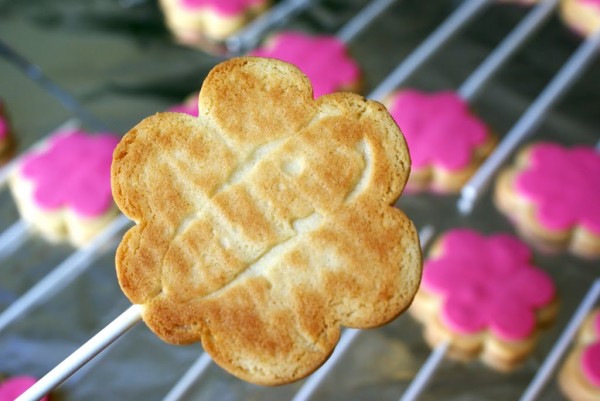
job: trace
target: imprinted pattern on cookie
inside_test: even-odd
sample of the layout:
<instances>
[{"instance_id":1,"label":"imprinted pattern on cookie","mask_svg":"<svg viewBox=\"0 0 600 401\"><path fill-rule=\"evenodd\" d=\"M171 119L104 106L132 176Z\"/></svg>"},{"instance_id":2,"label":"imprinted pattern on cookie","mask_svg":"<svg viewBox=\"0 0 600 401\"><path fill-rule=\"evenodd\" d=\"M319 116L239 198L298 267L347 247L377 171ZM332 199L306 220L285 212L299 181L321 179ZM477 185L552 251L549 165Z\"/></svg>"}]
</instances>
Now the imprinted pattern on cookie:
<instances>
[{"instance_id":1,"label":"imprinted pattern on cookie","mask_svg":"<svg viewBox=\"0 0 600 401\"><path fill-rule=\"evenodd\" d=\"M146 119L129 132L115 151L113 178L115 199L125 214L140 223L126 234L116 256L120 284L132 302L144 305L144 320L164 341L186 343L200 340L216 362L237 376L257 383L278 384L300 379L318 367L330 353L338 339L340 326L368 327L389 321L408 306L420 279L420 250L414 227L401 211L391 206L401 192L408 173L408 153L395 124L382 106L352 94L332 94L313 100L309 81L295 67L277 60L260 58L239 58L220 64L210 73L201 90L199 119L180 113L162 113Z\"/></svg>"},{"instance_id":2,"label":"imprinted pattern on cookie","mask_svg":"<svg viewBox=\"0 0 600 401\"><path fill-rule=\"evenodd\" d=\"M444 234L441 240L441 255L425 261L421 290L441 298L441 320L453 331L463 334L471 334L488 331L494 336L506 341L518 341L533 335L537 326L536 311L549 305L555 299L555 287L551 278L540 269L532 265L530 251L521 241L509 235L499 234L485 237L474 231L466 229L457 229Z\"/></svg>"},{"instance_id":3,"label":"imprinted pattern on cookie","mask_svg":"<svg viewBox=\"0 0 600 401\"><path fill-rule=\"evenodd\" d=\"M34 151L24 156L18 167L20 175L33 185L33 201L40 208L47 211L53 211L65 208L80 216L91 218L101 215L108 211L113 205L110 183L110 169L112 158L112 152L119 141L118 137L112 134L104 134L90 135L84 131L75 130L59 133L50 138L43 149Z\"/></svg>"},{"instance_id":4,"label":"imprinted pattern on cookie","mask_svg":"<svg viewBox=\"0 0 600 401\"><path fill-rule=\"evenodd\" d=\"M312 83L315 99L325 94L345 90L357 90L361 74L359 64L351 58L344 43L334 36L318 35L310 35L299 32L281 32L273 36L264 47L253 50L250 54L254 56L275 58L295 65L308 76Z\"/></svg>"},{"instance_id":5,"label":"imprinted pattern on cookie","mask_svg":"<svg viewBox=\"0 0 600 401\"><path fill-rule=\"evenodd\" d=\"M600 154L591 146L576 146L569 148L556 143L542 142L531 146L527 164L515 177L514 186L519 195L529 201L533 206L535 216L541 225L551 231L570 230L577 226L581 226L590 232L600 236L600 210L596 205L600 204Z\"/></svg>"}]
</instances>

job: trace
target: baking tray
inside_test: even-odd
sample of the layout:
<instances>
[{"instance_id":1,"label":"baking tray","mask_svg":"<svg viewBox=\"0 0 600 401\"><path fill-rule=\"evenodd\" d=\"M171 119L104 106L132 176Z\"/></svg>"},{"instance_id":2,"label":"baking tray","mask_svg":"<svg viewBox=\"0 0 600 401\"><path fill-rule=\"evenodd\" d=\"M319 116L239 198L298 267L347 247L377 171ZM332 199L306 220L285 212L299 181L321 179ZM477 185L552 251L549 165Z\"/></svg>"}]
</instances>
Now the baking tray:
<instances>
[{"instance_id":1,"label":"baking tray","mask_svg":"<svg viewBox=\"0 0 600 401\"><path fill-rule=\"evenodd\" d=\"M156 3L144 0L79 2L74 0L31 0L27 2L0 1L0 39L31 62L115 133L122 134L143 118L168 107L199 88L208 70L223 58L176 44L165 29ZM0 333L0 372L10 375L30 374L41 377L130 305L119 290L113 267L117 239L106 242L87 271L62 291ZM201 353L200 345L177 347L160 342L143 324L139 324L52 393L54 400L102 399L161 400ZM476 361L466 364L444 360L419 399L426 400L517 400L530 382L594 279L600 276L600 262L584 261L569 255L552 256L536 253L536 263L555 278L562 303L557 323L542 336L538 347L523 367L510 374L495 373ZM313 394L314 400L398 400L430 353L421 336L421 327L405 314L387 326L362 332ZM502 137L509 130L582 41L554 15L485 87L472 106ZM365 72L365 94L370 92L462 2L447 0L399 0L348 45ZM428 90L455 89L525 15L527 7L500 3L491 5L411 76L406 85ZM0 59L0 95L5 101L18 136L21 152L76 115L43 87L4 59ZM544 138L568 144L581 143L594 145L600 136L600 64L595 60L547 115L528 141ZM438 233L453 227L472 227L488 233L513 232L513 228L492 205L488 189L467 217L456 211L458 196L404 196L397 204L421 227L432 224ZM0 310L4 309L74 251L70 246L51 244L33 234L10 256L0 261ZM257 386L239 381L212 364L182 399L199 400L275 400L292 398L304 382L274 388ZM362 0L321 1L285 24L287 28L333 34L368 2ZM3 229L19 219L8 190L0 191L0 225ZM541 393L540 400L564 399L552 380Z\"/></svg>"}]
</instances>

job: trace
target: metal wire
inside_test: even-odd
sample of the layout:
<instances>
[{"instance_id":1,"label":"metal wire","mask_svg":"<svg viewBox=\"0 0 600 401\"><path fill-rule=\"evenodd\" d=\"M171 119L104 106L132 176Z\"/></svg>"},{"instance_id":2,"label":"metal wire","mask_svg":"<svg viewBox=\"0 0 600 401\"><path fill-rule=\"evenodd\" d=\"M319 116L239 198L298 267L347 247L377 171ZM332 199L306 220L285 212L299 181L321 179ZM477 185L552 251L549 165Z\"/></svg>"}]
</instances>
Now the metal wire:
<instances>
[{"instance_id":1,"label":"metal wire","mask_svg":"<svg viewBox=\"0 0 600 401\"><path fill-rule=\"evenodd\" d=\"M592 61L600 45L600 29L595 34L583 42L537 98L508 133L492 154L485 161L479 169L463 188L457 206L459 211L463 214L470 214L477 200L494 174L515 149L528 135L532 134L534 130L539 124L546 113L570 87Z\"/></svg>"}]
</instances>

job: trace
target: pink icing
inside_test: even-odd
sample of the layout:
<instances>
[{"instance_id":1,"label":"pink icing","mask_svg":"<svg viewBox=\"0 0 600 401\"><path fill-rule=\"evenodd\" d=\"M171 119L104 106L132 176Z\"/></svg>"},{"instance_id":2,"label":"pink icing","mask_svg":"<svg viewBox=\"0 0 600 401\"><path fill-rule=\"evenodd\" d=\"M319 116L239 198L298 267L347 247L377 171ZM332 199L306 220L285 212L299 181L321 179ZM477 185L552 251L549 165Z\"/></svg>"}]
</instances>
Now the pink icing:
<instances>
[{"instance_id":1,"label":"pink icing","mask_svg":"<svg viewBox=\"0 0 600 401\"><path fill-rule=\"evenodd\" d=\"M27 376L15 376L4 381L0 383L0 401L13 401L19 396L32 386L37 381L35 378ZM47 395L40 400L44 401L48 401L49 399Z\"/></svg>"},{"instance_id":2,"label":"pink icing","mask_svg":"<svg viewBox=\"0 0 600 401\"><path fill-rule=\"evenodd\" d=\"M94 217L104 213L113 205L110 181L110 169L113 151L119 140L117 136L105 133L93 135L89 135L81 131L70 131L60 133L49 139L47 148L30 154L23 159L19 172L27 179L33 183L34 189L33 195L34 201L39 207L50 211L65 207L84 217Z\"/></svg>"},{"instance_id":3,"label":"pink icing","mask_svg":"<svg viewBox=\"0 0 600 401\"><path fill-rule=\"evenodd\" d=\"M593 324L596 334L596 341L590 345L586 347L583 351L581 362L582 371L591 384L600 388L600 313L597 313Z\"/></svg>"},{"instance_id":4,"label":"pink icing","mask_svg":"<svg viewBox=\"0 0 600 401\"><path fill-rule=\"evenodd\" d=\"M600 387L600 342L596 342L585 349L582 355L581 365L584 373L587 379L595 386Z\"/></svg>"},{"instance_id":5,"label":"pink icing","mask_svg":"<svg viewBox=\"0 0 600 401\"><path fill-rule=\"evenodd\" d=\"M600 0L579 0L580 2L589 6L598 8L599 12L600 10Z\"/></svg>"},{"instance_id":6,"label":"pink icing","mask_svg":"<svg viewBox=\"0 0 600 401\"><path fill-rule=\"evenodd\" d=\"M453 92L445 91L429 94L420 91L407 89L399 91L394 97L389 111L403 132L410 150L413 167L417 169L432 165L453 171L461 169L469 165L474 151L484 143L488 137L488 129L482 121L471 113L466 102Z\"/></svg>"},{"instance_id":7,"label":"pink icing","mask_svg":"<svg viewBox=\"0 0 600 401\"><path fill-rule=\"evenodd\" d=\"M337 91L358 81L360 76L360 69L358 65L348 54L344 43L334 36L311 36L297 32L284 32L277 35L274 41L274 45L256 49L249 54L254 56L275 58L296 65L312 82L315 98Z\"/></svg>"},{"instance_id":8,"label":"pink icing","mask_svg":"<svg viewBox=\"0 0 600 401\"><path fill-rule=\"evenodd\" d=\"M600 236L600 209L596 206L600 204L600 154L593 147L583 146L577 146L569 149L558 144L545 142L534 145L530 154L530 162L528 168L517 176L515 182L515 188L520 195L532 202L535 206L536 216L540 224L552 230L562 230L569 229L576 225L581 225L592 232Z\"/></svg>"},{"instance_id":9,"label":"pink icing","mask_svg":"<svg viewBox=\"0 0 600 401\"><path fill-rule=\"evenodd\" d=\"M198 98L199 97L195 96L192 101L186 102L170 107L167 111L174 112L185 113L198 118L199 110L198 102Z\"/></svg>"},{"instance_id":10,"label":"pink icing","mask_svg":"<svg viewBox=\"0 0 600 401\"><path fill-rule=\"evenodd\" d=\"M472 230L466 229L455 229L445 234L443 240L443 256L427 260L424 265L422 286L425 290L442 298L441 319L450 329L463 334L474 334L487 328L498 337L507 340L520 340L532 334L536 325L536 309L544 307L554 299L555 287L550 277L540 269L530 264L531 253L525 244L513 236L502 234L485 237Z\"/></svg>"},{"instance_id":11,"label":"pink icing","mask_svg":"<svg viewBox=\"0 0 600 401\"><path fill-rule=\"evenodd\" d=\"M250 8L264 3L265 0L180 0L180 3L184 8L194 10L202 8L209 8L220 14L229 16L239 14Z\"/></svg>"}]
</instances>

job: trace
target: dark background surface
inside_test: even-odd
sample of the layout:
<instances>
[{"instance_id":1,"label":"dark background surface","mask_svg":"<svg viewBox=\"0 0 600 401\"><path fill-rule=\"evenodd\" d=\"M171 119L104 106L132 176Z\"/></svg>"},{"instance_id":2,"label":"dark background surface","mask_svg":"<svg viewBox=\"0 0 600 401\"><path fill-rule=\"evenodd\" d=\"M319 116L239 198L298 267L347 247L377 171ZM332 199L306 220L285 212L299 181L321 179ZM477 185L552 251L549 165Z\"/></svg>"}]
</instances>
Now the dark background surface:
<instances>
[{"instance_id":1,"label":"dark background surface","mask_svg":"<svg viewBox=\"0 0 600 401\"><path fill-rule=\"evenodd\" d=\"M112 131L121 135L145 117L178 102L199 88L207 72L221 59L201 51L177 45L165 29L156 2L141 0L42 0L14 1L0 1L0 40L40 68L51 79L68 92ZM120 292L114 273L114 242L109 243L89 270L64 290L0 334L0 372L11 375L30 374L43 375L130 305ZM140 323L108 351L54 392L54 400L110 399L131 400L160 400L200 353L200 346L176 347L162 343ZM465 365L445 360L420 399L425 400L514 400L522 393L594 278L600 276L600 262L586 262L568 255L550 256L536 253L536 262L556 279L562 301L559 318L554 328L544 334L535 353L522 368L508 375L489 370L476 361ZM406 314L383 328L364 332L315 394L314 399L397 400L430 352L421 338L420 327ZM506 133L582 41L554 15L489 83L472 106L501 136ZM365 71L367 94L453 10L459 2L443 0L399 0L348 46ZM529 10L525 7L495 3L414 74L407 85L430 90L457 88L462 82ZM0 57L0 96L5 102L19 140L19 151L24 150L76 115L6 59ZM600 136L600 65L597 59L545 118L530 140L545 138L567 143L595 144ZM456 196L404 196L399 204L420 227L430 223L440 232L451 227L468 226L487 232L513 232L511 225L492 207L488 190L471 215L463 218L456 210ZM50 244L33 234L11 258L0 261L0 310L10 303L74 251L70 246ZM237 380L213 365L185 399L201 400L251 400L290 399L302 383L275 388L258 387ZM287 24L288 28L333 34L368 2L361 0L322 1ZM6 228L19 217L7 189L0 191L0 228ZM553 381L542 394L542 400L563 400Z\"/></svg>"}]
</instances>

